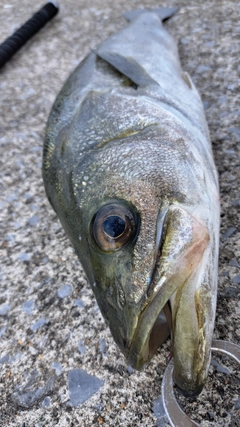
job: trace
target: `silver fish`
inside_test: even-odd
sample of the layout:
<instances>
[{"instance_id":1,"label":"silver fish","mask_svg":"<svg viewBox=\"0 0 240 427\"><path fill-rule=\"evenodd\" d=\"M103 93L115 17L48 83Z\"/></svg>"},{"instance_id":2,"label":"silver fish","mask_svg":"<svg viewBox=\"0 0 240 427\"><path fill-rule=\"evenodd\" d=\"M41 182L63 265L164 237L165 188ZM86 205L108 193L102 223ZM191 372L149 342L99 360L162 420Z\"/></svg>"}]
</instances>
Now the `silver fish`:
<instances>
[{"instance_id":1,"label":"silver fish","mask_svg":"<svg viewBox=\"0 0 240 427\"><path fill-rule=\"evenodd\" d=\"M138 370L152 358L161 344L171 333L174 362L174 380L181 391L188 396L199 394L206 380L210 359L216 305L220 209L217 173L214 163L208 129L200 97L189 75L181 69L176 45L171 35L165 29L161 21L170 17L177 9L138 10L124 15L131 22L122 30L102 42L98 48L84 59L69 78L55 101L47 126L43 160L43 175L47 195L75 249L92 287L102 313L109 325L114 339L132 366Z\"/></svg>"}]
</instances>

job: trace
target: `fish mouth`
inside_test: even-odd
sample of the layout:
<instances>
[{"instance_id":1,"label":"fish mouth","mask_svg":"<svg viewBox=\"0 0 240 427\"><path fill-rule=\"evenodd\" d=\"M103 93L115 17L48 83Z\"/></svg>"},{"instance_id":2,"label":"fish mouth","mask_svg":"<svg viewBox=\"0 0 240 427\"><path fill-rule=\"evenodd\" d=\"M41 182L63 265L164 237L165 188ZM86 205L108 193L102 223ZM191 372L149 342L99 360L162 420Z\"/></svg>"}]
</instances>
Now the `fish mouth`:
<instances>
[{"instance_id":1,"label":"fish mouth","mask_svg":"<svg viewBox=\"0 0 240 427\"><path fill-rule=\"evenodd\" d=\"M172 351L174 359L174 380L179 390L186 396L193 396L199 394L206 380L210 358L211 344L211 337L207 339L205 335L204 326L207 314L204 305L206 299L210 297L202 284L203 272L206 268L209 237L208 229L180 206L171 206L164 216L165 230L165 237L149 290L149 296L138 319L138 323L129 347L127 358L130 364L136 369L141 369L143 365L149 361L156 352L159 347L171 333L172 341Z\"/></svg>"}]
</instances>

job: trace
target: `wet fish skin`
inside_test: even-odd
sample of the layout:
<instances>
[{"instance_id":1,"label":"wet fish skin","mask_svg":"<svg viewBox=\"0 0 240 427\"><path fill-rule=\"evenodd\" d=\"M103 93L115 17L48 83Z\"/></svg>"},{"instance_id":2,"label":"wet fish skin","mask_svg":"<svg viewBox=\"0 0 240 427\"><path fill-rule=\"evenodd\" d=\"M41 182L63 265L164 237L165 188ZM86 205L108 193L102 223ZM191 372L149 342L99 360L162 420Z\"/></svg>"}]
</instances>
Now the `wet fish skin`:
<instances>
[{"instance_id":1,"label":"wet fish skin","mask_svg":"<svg viewBox=\"0 0 240 427\"><path fill-rule=\"evenodd\" d=\"M131 21L126 28L111 36L83 60L67 81L56 100L48 120L43 159L43 176L47 195L76 251L97 299L100 308L110 327L113 337L131 364L139 369L150 359L172 330L175 382L186 395L198 394L206 381L209 363L216 305L219 228L219 200L217 174L213 159L208 130L200 97L189 76L181 70L176 44L161 22L162 14L158 11L145 11L128 17ZM106 235L106 229L111 228L110 215L113 221L117 219L122 235L115 240ZM114 247L116 241L119 248L105 250L105 244ZM121 226L129 224L122 233Z\"/></svg>"}]
</instances>

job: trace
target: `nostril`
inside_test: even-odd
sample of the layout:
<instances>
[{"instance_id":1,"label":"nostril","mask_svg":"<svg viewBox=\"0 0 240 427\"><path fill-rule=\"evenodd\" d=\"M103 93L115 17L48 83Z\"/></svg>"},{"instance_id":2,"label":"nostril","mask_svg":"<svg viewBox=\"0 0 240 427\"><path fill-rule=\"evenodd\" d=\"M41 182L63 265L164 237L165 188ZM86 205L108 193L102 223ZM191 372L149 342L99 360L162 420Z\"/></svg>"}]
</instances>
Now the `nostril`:
<instances>
[{"instance_id":1,"label":"nostril","mask_svg":"<svg viewBox=\"0 0 240 427\"><path fill-rule=\"evenodd\" d=\"M127 348L127 341L123 338L122 337L122 341L124 348Z\"/></svg>"}]
</instances>

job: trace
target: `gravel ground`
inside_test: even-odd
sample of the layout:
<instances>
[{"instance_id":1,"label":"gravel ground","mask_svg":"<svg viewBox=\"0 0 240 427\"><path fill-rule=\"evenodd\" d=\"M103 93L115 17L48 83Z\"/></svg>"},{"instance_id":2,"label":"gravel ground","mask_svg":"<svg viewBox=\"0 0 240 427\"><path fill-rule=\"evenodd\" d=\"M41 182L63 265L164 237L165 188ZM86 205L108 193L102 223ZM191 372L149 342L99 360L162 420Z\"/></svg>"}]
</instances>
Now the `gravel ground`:
<instances>
[{"instance_id":1,"label":"gravel ground","mask_svg":"<svg viewBox=\"0 0 240 427\"><path fill-rule=\"evenodd\" d=\"M74 252L46 198L41 175L41 156L45 125L52 103L66 78L84 56L109 34L121 28L125 24L121 12L140 7L160 7L163 3L153 1L99 0L85 1L69 0L60 3L61 13L24 47L0 72L0 97L1 101L0 134L1 149L0 212L1 227L0 357L1 370L0 391L1 395L0 425L28 427L57 426L136 426L161 427L168 426L161 404L161 382L169 352L169 342L165 344L159 353L142 372L135 372L128 366L114 343L102 317ZM240 310L239 297L240 275L240 102L239 84L240 80L240 24L239 17L240 3L236 0L210 0L203 2L199 0L176 0L173 5L178 5L181 11L166 25L178 41L182 66L192 77L202 96L219 174L222 204L219 273L219 291L215 332L215 337L240 343ZM207 385L199 397L190 402L178 397L187 413L203 426L240 426L240 400L239 391L240 379L238 366L225 357L218 357L215 353ZM43 5L40 1L20 0L0 1L0 37L2 41ZM88 386L82 389L78 387L79 382Z\"/></svg>"}]
</instances>

